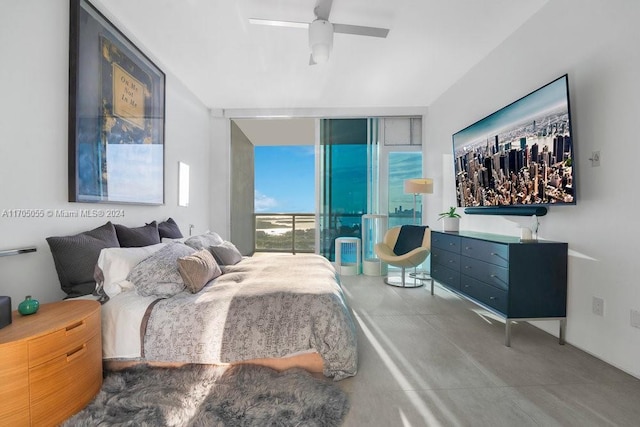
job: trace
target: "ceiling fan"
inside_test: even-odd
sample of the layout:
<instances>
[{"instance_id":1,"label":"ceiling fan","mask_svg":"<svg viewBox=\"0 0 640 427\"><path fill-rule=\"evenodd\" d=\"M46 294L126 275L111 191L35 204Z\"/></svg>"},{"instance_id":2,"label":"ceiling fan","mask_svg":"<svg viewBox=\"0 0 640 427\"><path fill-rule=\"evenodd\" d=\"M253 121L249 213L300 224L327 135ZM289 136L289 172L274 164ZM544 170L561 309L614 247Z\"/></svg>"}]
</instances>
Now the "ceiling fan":
<instances>
[{"instance_id":1,"label":"ceiling fan","mask_svg":"<svg viewBox=\"0 0 640 427\"><path fill-rule=\"evenodd\" d=\"M315 20L310 23L286 21L272 20L257 18L250 18L249 22L254 24L298 28L303 28L308 29L309 37L309 45L311 50L310 65L326 62L328 60L333 44L333 34L338 33L373 37L386 38L390 29L334 23L329 22L329 16L332 6L333 0L318 0L314 9Z\"/></svg>"}]
</instances>

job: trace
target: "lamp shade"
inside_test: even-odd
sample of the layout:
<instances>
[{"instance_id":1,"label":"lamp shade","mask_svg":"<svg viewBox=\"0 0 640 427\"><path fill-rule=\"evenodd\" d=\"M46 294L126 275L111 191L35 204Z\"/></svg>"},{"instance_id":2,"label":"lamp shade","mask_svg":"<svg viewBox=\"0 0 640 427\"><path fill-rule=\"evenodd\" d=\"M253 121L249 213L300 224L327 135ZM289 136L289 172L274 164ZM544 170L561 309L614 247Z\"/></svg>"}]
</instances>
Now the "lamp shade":
<instances>
[{"instance_id":1,"label":"lamp shade","mask_svg":"<svg viewBox=\"0 0 640 427\"><path fill-rule=\"evenodd\" d=\"M428 178L412 178L404 181L404 192L411 194L429 194L433 193L433 180Z\"/></svg>"},{"instance_id":2,"label":"lamp shade","mask_svg":"<svg viewBox=\"0 0 640 427\"><path fill-rule=\"evenodd\" d=\"M312 56L315 63L322 63L327 61L332 50L333 38L333 26L329 21L318 19L309 24L309 44Z\"/></svg>"}]
</instances>

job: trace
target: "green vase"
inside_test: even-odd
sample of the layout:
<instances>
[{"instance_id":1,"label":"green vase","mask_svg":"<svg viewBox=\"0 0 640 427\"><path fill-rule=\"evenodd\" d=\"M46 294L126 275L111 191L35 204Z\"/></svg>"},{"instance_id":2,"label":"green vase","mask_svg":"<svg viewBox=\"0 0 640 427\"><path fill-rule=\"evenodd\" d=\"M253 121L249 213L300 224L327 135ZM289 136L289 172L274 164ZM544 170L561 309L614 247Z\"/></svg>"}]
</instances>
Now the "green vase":
<instances>
[{"instance_id":1,"label":"green vase","mask_svg":"<svg viewBox=\"0 0 640 427\"><path fill-rule=\"evenodd\" d=\"M31 296L26 296L24 301L21 302L18 306L18 310L21 315L29 315L33 314L37 312L39 307L39 301L31 298Z\"/></svg>"}]
</instances>

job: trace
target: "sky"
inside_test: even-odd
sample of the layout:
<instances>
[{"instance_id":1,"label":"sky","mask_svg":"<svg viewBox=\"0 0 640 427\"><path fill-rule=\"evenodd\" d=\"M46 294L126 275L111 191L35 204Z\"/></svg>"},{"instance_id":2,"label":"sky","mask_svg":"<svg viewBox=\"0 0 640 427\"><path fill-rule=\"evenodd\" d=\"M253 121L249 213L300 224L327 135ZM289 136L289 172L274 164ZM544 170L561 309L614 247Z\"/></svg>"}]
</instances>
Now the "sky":
<instances>
[{"instance_id":1,"label":"sky","mask_svg":"<svg viewBox=\"0 0 640 427\"><path fill-rule=\"evenodd\" d=\"M255 146L255 213L315 213L315 162L313 146ZM360 156L359 147L364 150L365 146L339 145L335 147L332 175L337 181L333 193L333 204L339 211L350 212L364 212L366 208L366 156ZM404 179L421 177L421 153L417 152L390 153L389 200L389 212L401 206L405 210L413 208L413 196L404 193ZM340 182L348 184L340 186Z\"/></svg>"},{"instance_id":2,"label":"sky","mask_svg":"<svg viewBox=\"0 0 640 427\"><path fill-rule=\"evenodd\" d=\"M280 213L315 213L315 169L314 146L255 146L255 212Z\"/></svg>"}]
</instances>

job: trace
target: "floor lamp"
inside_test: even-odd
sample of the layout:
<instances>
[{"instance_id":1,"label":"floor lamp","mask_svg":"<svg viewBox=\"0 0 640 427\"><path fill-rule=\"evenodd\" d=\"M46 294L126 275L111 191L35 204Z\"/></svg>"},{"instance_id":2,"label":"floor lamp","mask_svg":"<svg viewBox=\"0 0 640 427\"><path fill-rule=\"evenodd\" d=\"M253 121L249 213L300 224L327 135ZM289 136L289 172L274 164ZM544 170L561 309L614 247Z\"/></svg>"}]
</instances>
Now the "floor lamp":
<instances>
[{"instance_id":1,"label":"floor lamp","mask_svg":"<svg viewBox=\"0 0 640 427\"><path fill-rule=\"evenodd\" d=\"M420 194L429 194L433 193L433 180L428 178L412 178L404 180L404 192L407 194L413 194L414 199L413 216L413 221L414 225L417 225L416 210L417 212L417 196ZM430 279L430 276L424 273L417 274L417 265L414 269L414 273L411 273L410 276L420 280Z\"/></svg>"},{"instance_id":2,"label":"floor lamp","mask_svg":"<svg viewBox=\"0 0 640 427\"><path fill-rule=\"evenodd\" d=\"M417 225L416 217L417 205L417 196L420 194L429 194L433 193L433 180L428 178L412 178L404 181L404 192L407 194L413 194L414 200L413 217L413 221L414 225Z\"/></svg>"}]
</instances>

